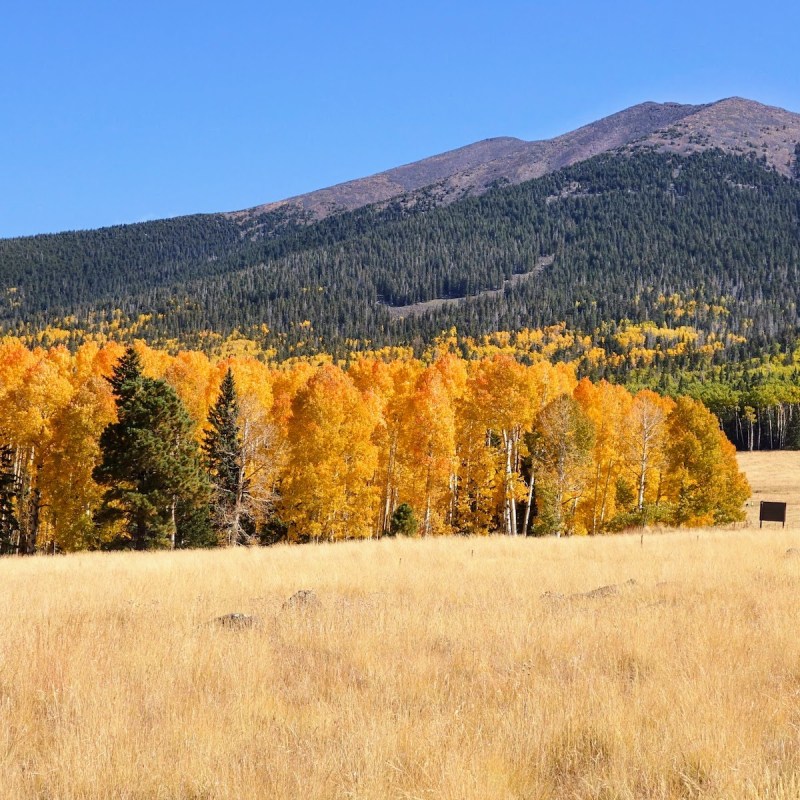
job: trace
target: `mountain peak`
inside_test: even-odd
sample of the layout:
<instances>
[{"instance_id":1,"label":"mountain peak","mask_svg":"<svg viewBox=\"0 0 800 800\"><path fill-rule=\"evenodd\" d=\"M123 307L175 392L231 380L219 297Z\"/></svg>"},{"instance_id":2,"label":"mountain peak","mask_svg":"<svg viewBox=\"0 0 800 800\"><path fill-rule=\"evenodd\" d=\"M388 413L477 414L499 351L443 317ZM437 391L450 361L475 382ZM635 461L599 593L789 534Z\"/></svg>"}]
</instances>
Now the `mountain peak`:
<instances>
[{"instance_id":1,"label":"mountain peak","mask_svg":"<svg viewBox=\"0 0 800 800\"><path fill-rule=\"evenodd\" d=\"M734 96L701 106L666 129L653 132L643 141L646 145L684 155L711 148L718 148L736 155L746 155L766 160L767 165L787 176L791 175L795 148L800 139L800 115L778 107L770 106L745 98Z\"/></svg>"},{"instance_id":2,"label":"mountain peak","mask_svg":"<svg viewBox=\"0 0 800 800\"><path fill-rule=\"evenodd\" d=\"M439 203L448 203L470 194L480 194L499 182L515 184L538 177L606 152L643 146L685 154L717 147L731 153L765 157L769 166L786 175L791 175L796 142L800 142L800 115L740 97L730 97L706 104L695 105L666 102L645 101L549 140L527 141L507 136L493 137L370 176L231 214L236 219L244 220L278 208L294 208L316 220L337 212L409 197L423 189Z\"/></svg>"}]
</instances>

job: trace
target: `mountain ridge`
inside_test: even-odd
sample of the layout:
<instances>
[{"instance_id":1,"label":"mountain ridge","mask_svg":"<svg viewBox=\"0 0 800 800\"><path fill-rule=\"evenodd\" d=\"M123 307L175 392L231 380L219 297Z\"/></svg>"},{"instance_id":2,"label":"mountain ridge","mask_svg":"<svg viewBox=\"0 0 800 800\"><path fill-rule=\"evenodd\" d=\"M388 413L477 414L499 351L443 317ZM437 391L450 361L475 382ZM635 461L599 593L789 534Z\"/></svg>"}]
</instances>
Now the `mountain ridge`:
<instances>
[{"instance_id":1,"label":"mountain ridge","mask_svg":"<svg viewBox=\"0 0 800 800\"><path fill-rule=\"evenodd\" d=\"M312 220L378 203L387 203L423 191L438 204L449 203L471 194L480 194L498 183L518 184L542 176L603 153L619 149L628 150L646 147L686 154L713 147L735 154L765 155L768 165L787 176L792 176L793 148L800 140L800 114L739 97L731 97L699 105L645 101L548 140L527 141L512 137L494 137L371 175L281 200L234 212L226 212L228 217L244 223L262 214L281 210L293 212Z\"/></svg>"}]
</instances>

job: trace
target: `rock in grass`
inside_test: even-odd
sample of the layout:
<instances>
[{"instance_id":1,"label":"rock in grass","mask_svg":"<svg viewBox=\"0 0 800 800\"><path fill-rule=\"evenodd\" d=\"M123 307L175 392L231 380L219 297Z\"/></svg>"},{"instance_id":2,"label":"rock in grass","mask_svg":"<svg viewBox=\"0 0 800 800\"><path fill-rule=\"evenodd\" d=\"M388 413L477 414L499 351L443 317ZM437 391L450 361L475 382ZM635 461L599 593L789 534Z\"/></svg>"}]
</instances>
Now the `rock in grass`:
<instances>
[{"instance_id":1,"label":"rock in grass","mask_svg":"<svg viewBox=\"0 0 800 800\"><path fill-rule=\"evenodd\" d=\"M285 610L295 609L308 610L319 607L320 602L315 592L309 589L302 589L296 592L283 603L282 609Z\"/></svg>"},{"instance_id":2,"label":"rock in grass","mask_svg":"<svg viewBox=\"0 0 800 800\"><path fill-rule=\"evenodd\" d=\"M541 596L543 600L556 601L587 599L594 599L612 596L619 594L624 589L631 588L637 585L636 579L630 579L622 584L615 584L603 586L597 588L586 592L581 592L565 595L548 591Z\"/></svg>"},{"instance_id":3,"label":"rock in grass","mask_svg":"<svg viewBox=\"0 0 800 800\"><path fill-rule=\"evenodd\" d=\"M635 579L630 579L622 584L617 584L602 586L587 592L574 594L573 597L591 599L600 598L619 594L622 589L629 588L637 585Z\"/></svg>"},{"instance_id":4,"label":"rock in grass","mask_svg":"<svg viewBox=\"0 0 800 800\"><path fill-rule=\"evenodd\" d=\"M239 630L257 627L260 623L260 618L254 616L241 613L230 613L217 618L213 621L221 627L232 630Z\"/></svg>"}]
</instances>

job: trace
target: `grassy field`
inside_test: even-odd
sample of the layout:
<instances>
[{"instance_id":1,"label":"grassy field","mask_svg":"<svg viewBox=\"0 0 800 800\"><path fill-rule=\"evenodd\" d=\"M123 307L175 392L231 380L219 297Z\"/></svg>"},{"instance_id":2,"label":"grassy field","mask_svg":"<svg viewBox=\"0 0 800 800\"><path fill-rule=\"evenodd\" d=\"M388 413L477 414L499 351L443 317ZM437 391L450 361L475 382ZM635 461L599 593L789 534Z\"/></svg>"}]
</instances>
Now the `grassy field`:
<instances>
[{"instance_id":1,"label":"grassy field","mask_svg":"<svg viewBox=\"0 0 800 800\"><path fill-rule=\"evenodd\" d=\"M189 798L381 798L475 800L514 798L772 798L800 798L800 557L786 554L800 545L800 529L750 529L689 531L589 539L389 541L218 552L82 555L0 560L0 799ZM800 475L796 454L742 458L758 493L778 492L773 499L800 499L787 471ZM257 615L260 624L246 629L223 629L213 618L231 611ZM314 589L319 605L282 607L297 589ZM615 592L590 593L608 584L624 584Z\"/></svg>"},{"instance_id":2,"label":"grassy field","mask_svg":"<svg viewBox=\"0 0 800 800\"><path fill-rule=\"evenodd\" d=\"M758 507L761 500L787 501L787 522L790 527L800 528L800 451L779 451L771 452L739 453L738 458L741 469L747 474L753 493L747 507L748 523L758 528ZM767 526L773 529L774 523Z\"/></svg>"}]
</instances>

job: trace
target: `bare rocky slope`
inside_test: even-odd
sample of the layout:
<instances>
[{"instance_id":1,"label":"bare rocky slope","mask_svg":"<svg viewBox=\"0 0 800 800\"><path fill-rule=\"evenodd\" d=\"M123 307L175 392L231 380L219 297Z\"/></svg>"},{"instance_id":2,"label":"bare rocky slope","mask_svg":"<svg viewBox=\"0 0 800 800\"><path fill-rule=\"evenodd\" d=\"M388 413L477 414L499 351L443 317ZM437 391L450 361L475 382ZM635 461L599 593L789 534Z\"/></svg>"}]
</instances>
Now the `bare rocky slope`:
<instances>
[{"instance_id":1,"label":"bare rocky slope","mask_svg":"<svg viewBox=\"0 0 800 800\"><path fill-rule=\"evenodd\" d=\"M661 130L652 132L631 147L648 146L685 155L715 147L735 155L749 155L765 159L767 164L784 175L792 175L795 162L795 148L800 142L800 114L769 106L735 96L704 106Z\"/></svg>"},{"instance_id":2,"label":"bare rocky slope","mask_svg":"<svg viewBox=\"0 0 800 800\"><path fill-rule=\"evenodd\" d=\"M795 147L800 141L800 114L739 98L729 98L705 105L645 102L550 140L528 142L510 137L493 138L370 176L284 200L233 213L234 218L244 221L266 212L293 208L317 220L334 213L403 197L406 203L422 190L437 203L447 203L469 194L478 194L499 183L517 184L547 174L608 151L646 147L686 154L716 147L735 154L750 154L760 157L782 174L792 174Z\"/></svg>"}]
</instances>

